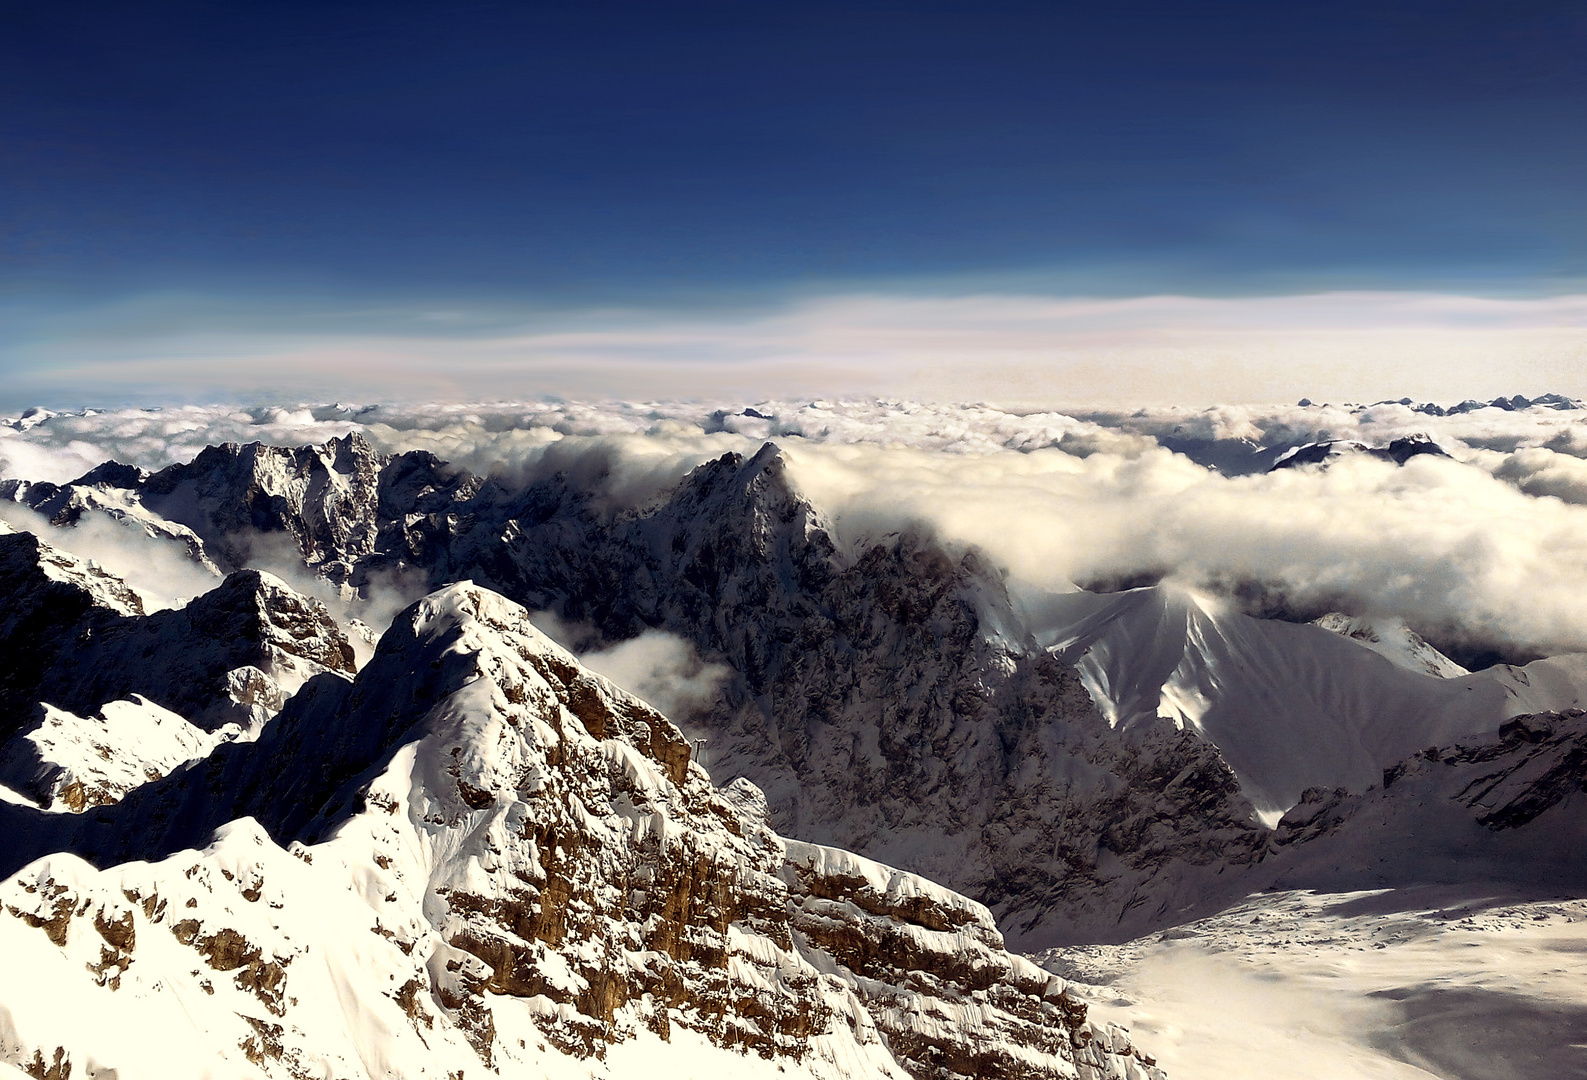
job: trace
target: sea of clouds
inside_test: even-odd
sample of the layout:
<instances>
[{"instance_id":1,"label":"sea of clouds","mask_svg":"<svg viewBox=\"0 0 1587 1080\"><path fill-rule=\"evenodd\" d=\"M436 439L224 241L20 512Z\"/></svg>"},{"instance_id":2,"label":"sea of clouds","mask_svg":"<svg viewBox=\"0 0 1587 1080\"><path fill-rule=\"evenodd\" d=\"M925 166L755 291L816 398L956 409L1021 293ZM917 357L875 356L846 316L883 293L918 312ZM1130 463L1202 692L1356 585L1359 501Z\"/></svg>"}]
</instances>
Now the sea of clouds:
<instances>
[{"instance_id":1,"label":"sea of clouds","mask_svg":"<svg viewBox=\"0 0 1587 1080\"><path fill-rule=\"evenodd\" d=\"M1441 418L1398 404L1025 412L978 404L806 400L739 403L542 402L490 405L226 407L109 410L13 417L0 424L0 475L61 482L111 458L155 469L220 442L315 443L356 430L385 452L422 448L462 467L529 479L551 472L584 473L615 503L638 506L666 491L695 466L729 452L750 453L769 440L784 449L795 481L850 545L911 527L987 553L1033 613L1044 595L1088 584L1164 579L1231 597L1253 612L1301 618L1332 610L1397 615L1445 647L1521 658L1587 648L1587 410L1486 408ZM1351 455L1329 466L1231 475L1226 463L1263 448L1345 438L1376 446L1415 432L1431 435L1451 456L1416 456L1404 465Z\"/></svg>"}]
</instances>

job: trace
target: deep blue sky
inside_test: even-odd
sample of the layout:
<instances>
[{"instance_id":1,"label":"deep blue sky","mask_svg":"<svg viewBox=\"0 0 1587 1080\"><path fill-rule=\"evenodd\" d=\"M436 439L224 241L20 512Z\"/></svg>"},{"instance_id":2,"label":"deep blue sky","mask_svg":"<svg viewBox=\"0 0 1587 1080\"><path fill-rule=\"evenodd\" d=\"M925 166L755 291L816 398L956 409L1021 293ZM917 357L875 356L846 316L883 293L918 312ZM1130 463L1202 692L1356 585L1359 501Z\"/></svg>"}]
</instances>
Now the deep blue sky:
<instances>
[{"instance_id":1,"label":"deep blue sky","mask_svg":"<svg viewBox=\"0 0 1587 1080\"><path fill-rule=\"evenodd\" d=\"M106 297L147 289L492 297L555 303L679 290L699 294L912 281L1003 282L1073 293L1265 293L1337 287L1418 288L1520 294L1576 291L1587 278L1587 4L1575 3L956 3L865 4L119 3L0 2L0 285L9 296Z\"/></svg>"}]
</instances>

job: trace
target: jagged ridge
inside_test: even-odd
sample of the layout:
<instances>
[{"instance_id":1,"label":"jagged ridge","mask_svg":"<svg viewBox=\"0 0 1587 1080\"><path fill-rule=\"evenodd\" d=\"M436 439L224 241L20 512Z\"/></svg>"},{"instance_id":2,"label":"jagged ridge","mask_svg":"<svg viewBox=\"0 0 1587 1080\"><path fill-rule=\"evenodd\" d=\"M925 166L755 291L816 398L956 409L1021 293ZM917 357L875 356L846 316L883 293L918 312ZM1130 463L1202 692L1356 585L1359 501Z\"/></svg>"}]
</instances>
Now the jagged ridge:
<instances>
[{"instance_id":1,"label":"jagged ridge","mask_svg":"<svg viewBox=\"0 0 1587 1080\"><path fill-rule=\"evenodd\" d=\"M383 573L421 572L435 585L467 577L620 641L655 626L677 633L735 672L721 699L691 721L695 734L710 734L713 763L723 776L745 775L766 790L778 827L809 839L862 851L945 880L994 904L1009 931L1041 942L1130 933L1178 906L1225 863L1258 859L1266 839L1215 749L1168 729L1110 734L1068 665L1053 660L1022 631L1000 578L973 554L955 559L924 535L885 538L852 553L835 540L831 525L792 487L784 455L770 443L749 459L733 453L697 468L672 491L641 508L623 508L602 495L606 464L597 456L562 460L563 469L521 479L475 477L420 451L383 459L355 434L314 449L220 446L139 482L142 502L190 527L225 558L242 558L266 535L290 536L304 560L334 581L360 585Z\"/></svg>"},{"instance_id":2,"label":"jagged ridge","mask_svg":"<svg viewBox=\"0 0 1587 1080\"><path fill-rule=\"evenodd\" d=\"M99 872L71 856L50 856L0 886L0 935L48 976L40 998L88 993L98 1016L114 1017L128 999L176 1038L199 1037L192 1061L246 1061L264 1075L430 1076L532 1063L554 1075L633 1067L632 1052L667 1038L710 1071L763 1059L809 1076L1149 1077L1159 1075L1120 1030L1093 1026L1059 980L1008 954L986 908L925 881L836 849L785 842L768 828L764 800L744 781L717 792L675 726L533 631L521 606L467 583L430 596L400 616L354 683L323 675L290 701L256 743L221 746L207 762L145 786L50 837L108 867ZM124 1076L150 1075L146 1036L117 1042L114 1022L91 1028L68 1011L28 1006L10 1014L0 1047L17 1065L95 1062ZM238 820L203 854L179 846L231 813L248 813L269 831ZM13 809L16 835L63 817ZM353 994L358 1010L325 1008L331 992ZM8 966L3 1001L27 993ZM197 1065L165 1064L160 1075L195 1075Z\"/></svg>"}]
</instances>

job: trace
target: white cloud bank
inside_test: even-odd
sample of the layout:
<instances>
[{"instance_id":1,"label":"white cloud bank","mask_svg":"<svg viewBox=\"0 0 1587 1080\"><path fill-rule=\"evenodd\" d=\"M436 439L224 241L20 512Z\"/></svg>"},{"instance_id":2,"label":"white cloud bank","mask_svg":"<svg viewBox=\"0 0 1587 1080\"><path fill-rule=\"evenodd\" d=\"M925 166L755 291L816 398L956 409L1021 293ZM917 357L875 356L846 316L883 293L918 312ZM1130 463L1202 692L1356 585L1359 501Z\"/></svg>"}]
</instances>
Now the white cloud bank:
<instances>
[{"instance_id":1,"label":"white cloud bank","mask_svg":"<svg viewBox=\"0 0 1587 1080\"><path fill-rule=\"evenodd\" d=\"M52 546L91 561L125 581L138 595L147 613L185 605L187 601L216 587L221 579L194 560L185 546L171 538L152 535L133 518L116 519L101 513L86 513L75 526L53 527L45 517L22 505L0 501L0 519L15 529L33 533Z\"/></svg>"},{"instance_id":2,"label":"white cloud bank","mask_svg":"<svg viewBox=\"0 0 1587 1080\"><path fill-rule=\"evenodd\" d=\"M569 623L548 610L532 613L531 622L554 641L578 655L582 665L646 701L674 722L684 725L712 704L732 673L726 665L703 661L692 644L678 635L655 629L646 630L636 637L605 648L591 647L599 635L590 627Z\"/></svg>"},{"instance_id":3,"label":"white cloud bank","mask_svg":"<svg viewBox=\"0 0 1587 1080\"><path fill-rule=\"evenodd\" d=\"M1587 649L1587 618L1578 599L1587 580L1587 508L1530 496L1480 469L1448 459L1415 457L1403 467L1368 458L1343 461L1327 471L1291 470L1227 479L1159 448L1133 456L1102 452L1082 459L1054 450L952 459L919 451L828 448L823 453L797 452L798 477L817 503L834 509L840 522L876 531L919 520L949 540L983 547L1029 590L1062 590L1071 583L1158 573L1188 586L1213 589L1252 584L1278 592L1293 607L1400 616L1437 641L1472 646L1496 641L1544 653Z\"/></svg>"},{"instance_id":4,"label":"white cloud bank","mask_svg":"<svg viewBox=\"0 0 1587 1080\"><path fill-rule=\"evenodd\" d=\"M1587 650L1587 459L1587 411L1489 408L1453 417L1432 417L1395 404L1363 409L1236 406L1205 410L1159 409L1078 418L1058 413L871 401L735 405L542 403L381 408L127 410L52 417L0 430L0 455L11 475L29 469L63 480L110 456L154 467L223 439L302 443L360 429L386 450L422 447L475 469L602 471L609 496L633 504L671 485L695 465L732 450L750 453L768 438L784 446L796 480L849 540L916 525L989 552L1027 596L1091 581L1153 572L1196 588L1259 585L1295 606L1400 616L1439 643L1543 653ZM1419 457L1400 467L1366 457L1330 467L1226 478L1158 445L1155 437L1175 431L1208 439L1350 437L1376 444L1415 430L1431 431L1458 459Z\"/></svg>"}]
</instances>

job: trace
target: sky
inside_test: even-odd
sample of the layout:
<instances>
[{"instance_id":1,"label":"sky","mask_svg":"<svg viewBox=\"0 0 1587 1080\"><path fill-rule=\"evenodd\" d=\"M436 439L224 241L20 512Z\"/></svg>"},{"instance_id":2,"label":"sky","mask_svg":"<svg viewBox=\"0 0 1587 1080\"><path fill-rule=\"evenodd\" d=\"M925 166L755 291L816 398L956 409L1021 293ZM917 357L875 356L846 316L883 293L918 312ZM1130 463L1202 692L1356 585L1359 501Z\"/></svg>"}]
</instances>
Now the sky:
<instances>
[{"instance_id":1,"label":"sky","mask_svg":"<svg viewBox=\"0 0 1587 1080\"><path fill-rule=\"evenodd\" d=\"M0 5L0 324L1 408L157 396L683 395L834 390L1101 401L1293 397L1336 361L1344 394L1420 392L1583 392L1587 255L1587 10L1574 3L649 3L62 3ZM1075 301L1115 302L1106 333L1049 313ZM1502 339L1465 333L1492 301L1513 302ZM1019 342L1008 344L1008 305L1019 305ZM1291 303L1293 317L1273 327L1274 300ZM997 336L983 355L962 330ZM1316 351L1346 327L1356 341Z\"/></svg>"}]
</instances>

